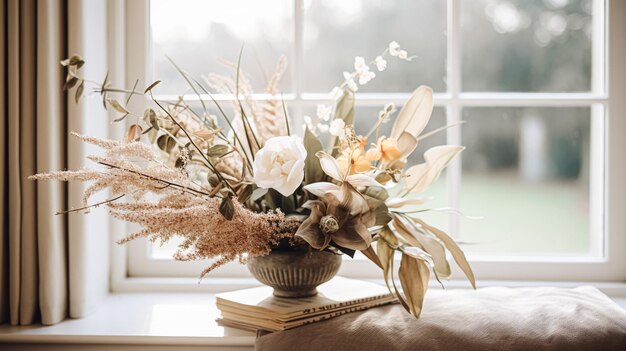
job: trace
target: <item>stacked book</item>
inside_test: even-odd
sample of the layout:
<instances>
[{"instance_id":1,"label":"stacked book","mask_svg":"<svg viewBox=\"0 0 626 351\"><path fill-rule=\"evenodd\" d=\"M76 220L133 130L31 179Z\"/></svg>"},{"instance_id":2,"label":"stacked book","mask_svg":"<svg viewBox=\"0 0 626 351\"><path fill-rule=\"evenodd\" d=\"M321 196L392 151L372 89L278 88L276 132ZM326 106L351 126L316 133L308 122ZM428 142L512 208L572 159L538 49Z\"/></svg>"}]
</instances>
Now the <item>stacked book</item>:
<instances>
[{"instance_id":1,"label":"stacked book","mask_svg":"<svg viewBox=\"0 0 626 351\"><path fill-rule=\"evenodd\" d=\"M284 298L273 296L271 287L260 287L229 292L216 295L216 304L222 315L217 321L220 325L253 331L262 330L273 332L284 330L328 319L351 312L358 311L395 302L396 300L384 286L368 282L338 277L336 277L330 281L318 287L318 295L306 298Z\"/></svg>"}]
</instances>

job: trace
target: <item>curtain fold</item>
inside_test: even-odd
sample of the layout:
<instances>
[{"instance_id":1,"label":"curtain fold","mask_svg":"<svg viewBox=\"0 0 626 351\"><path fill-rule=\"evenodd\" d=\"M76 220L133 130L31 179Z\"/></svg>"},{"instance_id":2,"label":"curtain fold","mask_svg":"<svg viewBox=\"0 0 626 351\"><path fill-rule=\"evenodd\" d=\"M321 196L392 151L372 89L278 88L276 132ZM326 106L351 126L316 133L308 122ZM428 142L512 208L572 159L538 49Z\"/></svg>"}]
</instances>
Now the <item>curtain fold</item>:
<instances>
[{"instance_id":1,"label":"curtain fold","mask_svg":"<svg viewBox=\"0 0 626 351\"><path fill-rule=\"evenodd\" d=\"M2 83L0 94L2 120L0 124L2 164L0 168L2 201L0 207L0 216L3 229L0 241L0 322L9 322L13 325L29 325L34 323L53 324L63 320L68 315L68 266L66 217L53 215L56 211L66 208L67 191L65 184L29 181L27 176L40 172L67 168L66 155L67 131L63 72L59 64L66 54L66 1L46 0L2 0L0 16L2 25L1 34L0 76Z\"/></svg>"},{"instance_id":2,"label":"curtain fold","mask_svg":"<svg viewBox=\"0 0 626 351\"><path fill-rule=\"evenodd\" d=\"M85 156L100 151L68 136L70 131L107 138L109 121L98 97L91 99L87 96L77 105L72 94L63 92L65 73L59 62L73 54L80 54L88 61L80 73L96 79L103 79L107 70L107 0L0 0L0 198L0 319L0 323L9 322L13 325L54 324L68 317L79 318L94 310L109 291L109 221L106 211L95 211L88 216L79 214L55 215L55 212L80 204L83 190L86 185L44 181L37 182L26 179L30 175L56 170L86 167Z\"/></svg>"}]
</instances>

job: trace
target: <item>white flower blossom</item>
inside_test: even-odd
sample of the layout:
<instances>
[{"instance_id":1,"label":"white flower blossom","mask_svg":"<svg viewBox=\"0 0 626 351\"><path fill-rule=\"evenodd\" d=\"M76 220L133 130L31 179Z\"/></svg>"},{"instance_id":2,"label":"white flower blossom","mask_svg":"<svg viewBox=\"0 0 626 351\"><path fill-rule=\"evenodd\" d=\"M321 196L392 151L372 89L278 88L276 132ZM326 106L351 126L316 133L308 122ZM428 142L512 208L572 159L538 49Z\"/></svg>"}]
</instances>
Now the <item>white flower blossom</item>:
<instances>
[{"instance_id":1,"label":"white flower blossom","mask_svg":"<svg viewBox=\"0 0 626 351\"><path fill-rule=\"evenodd\" d=\"M354 67L354 68L358 75L364 72L369 71L369 66L365 63L365 59L363 57L359 56L357 56L356 58L355 56Z\"/></svg>"},{"instance_id":2,"label":"white flower blossom","mask_svg":"<svg viewBox=\"0 0 626 351\"><path fill-rule=\"evenodd\" d=\"M414 57L415 56L408 57L408 55L407 51L401 49L400 46L396 41L392 41L389 45L389 51L390 55L407 61L411 61Z\"/></svg>"},{"instance_id":3,"label":"white flower blossom","mask_svg":"<svg viewBox=\"0 0 626 351\"><path fill-rule=\"evenodd\" d=\"M332 111L332 106L320 104L317 105L317 110L316 114L319 119L323 121L328 121L330 118Z\"/></svg>"},{"instance_id":4,"label":"white flower blossom","mask_svg":"<svg viewBox=\"0 0 626 351\"><path fill-rule=\"evenodd\" d=\"M263 148L256 153L255 160L253 165L254 179L255 184L262 188L273 188L286 197L290 196L302 183L304 176L304 163L307 153L302 140L299 136L280 136L268 139Z\"/></svg>"},{"instance_id":5,"label":"white flower blossom","mask_svg":"<svg viewBox=\"0 0 626 351\"><path fill-rule=\"evenodd\" d=\"M370 71L367 71L359 75L359 84L364 85L368 83L369 81L375 77L375 73Z\"/></svg>"},{"instance_id":6,"label":"white flower blossom","mask_svg":"<svg viewBox=\"0 0 626 351\"><path fill-rule=\"evenodd\" d=\"M363 57L357 56L355 59L354 65L356 76L360 80L358 80L360 85L364 85L368 83L372 79L375 77L375 73L370 71L370 66L365 63L365 59Z\"/></svg>"},{"instance_id":7,"label":"white flower blossom","mask_svg":"<svg viewBox=\"0 0 626 351\"><path fill-rule=\"evenodd\" d=\"M355 92L358 90L358 87L356 83L353 78L352 74L346 71L343 72L344 79L347 81L345 82L349 89Z\"/></svg>"},{"instance_id":8,"label":"white flower blossom","mask_svg":"<svg viewBox=\"0 0 626 351\"><path fill-rule=\"evenodd\" d=\"M389 51L390 55L394 56L394 57L398 56L398 55L400 51L400 46L398 42L394 41L392 41L389 45Z\"/></svg>"},{"instance_id":9,"label":"white flower blossom","mask_svg":"<svg viewBox=\"0 0 626 351\"><path fill-rule=\"evenodd\" d=\"M330 123L329 132L331 135L343 138L345 137L345 121L342 119L335 119Z\"/></svg>"},{"instance_id":10,"label":"white flower blossom","mask_svg":"<svg viewBox=\"0 0 626 351\"><path fill-rule=\"evenodd\" d=\"M375 63L378 70L379 71L383 71L386 69L387 65L387 61L381 56L377 56L375 59Z\"/></svg>"}]
</instances>

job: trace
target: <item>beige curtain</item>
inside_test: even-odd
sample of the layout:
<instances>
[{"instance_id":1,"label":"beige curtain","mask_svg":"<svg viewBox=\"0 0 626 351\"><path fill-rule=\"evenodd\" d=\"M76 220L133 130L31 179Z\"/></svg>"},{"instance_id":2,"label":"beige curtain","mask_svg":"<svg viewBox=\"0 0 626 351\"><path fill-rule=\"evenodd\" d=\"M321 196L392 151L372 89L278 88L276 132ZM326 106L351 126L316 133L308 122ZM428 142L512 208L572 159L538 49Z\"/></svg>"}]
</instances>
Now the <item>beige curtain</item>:
<instances>
[{"instance_id":1,"label":"beige curtain","mask_svg":"<svg viewBox=\"0 0 626 351\"><path fill-rule=\"evenodd\" d=\"M0 214L3 229L0 244L1 269L0 274L0 315L3 322L9 321L12 325L28 325L34 323L53 324L64 319L68 312L68 270L66 217L53 215L57 211L67 207L65 183L35 182L26 179L29 175L43 171L66 168L66 146L67 140L65 95L62 90L64 78L58 63L66 56L66 1L2 0L1 53L0 57L2 81L0 100L2 108L0 152L3 162L0 168L2 199Z\"/></svg>"}]
</instances>

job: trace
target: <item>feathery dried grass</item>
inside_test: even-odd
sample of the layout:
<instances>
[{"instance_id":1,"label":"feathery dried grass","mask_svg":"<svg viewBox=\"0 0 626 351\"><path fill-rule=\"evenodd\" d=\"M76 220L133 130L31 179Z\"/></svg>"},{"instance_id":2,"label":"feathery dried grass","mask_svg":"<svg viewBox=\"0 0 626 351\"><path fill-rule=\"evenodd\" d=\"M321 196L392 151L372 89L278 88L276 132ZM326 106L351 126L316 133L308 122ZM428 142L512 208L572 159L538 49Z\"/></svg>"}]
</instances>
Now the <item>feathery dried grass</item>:
<instances>
[{"instance_id":1,"label":"feathery dried grass","mask_svg":"<svg viewBox=\"0 0 626 351\"><path fill-rule=\"evenodd\" d=\"M148 145L138 142L125 143L89 137L72 133L81 140L98 146L105 150L105 155L100 156L90 155L89 159L106 167L102 170L85 169L74 171L59 171L33 175L29 179L91 182L84 192L82 201L84 207L89 207L88 203L93 194L108 188L113 195L131 194L130 202L107 202L106 206L113 217L140 225L142 229L119 241L123 243L145 236L152 241L166 242L176 236L183 239L174 258L178 260L195 260L206 259L215 261L201 273L201 277L225 263L238 259L243 262L250 257L266 255L281 239L292 238L299 225L299 221L287 219L281 211L261 213L255 213L245 208L234 198L234 218L227 221L219 212L221 197L209 197L210 190L191 181L182 169L173 169L158 161L158 157ZM146 200L147 193L157 194L157 200Z\"/></svg>"}]
</instances>

